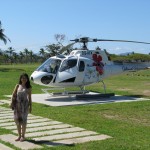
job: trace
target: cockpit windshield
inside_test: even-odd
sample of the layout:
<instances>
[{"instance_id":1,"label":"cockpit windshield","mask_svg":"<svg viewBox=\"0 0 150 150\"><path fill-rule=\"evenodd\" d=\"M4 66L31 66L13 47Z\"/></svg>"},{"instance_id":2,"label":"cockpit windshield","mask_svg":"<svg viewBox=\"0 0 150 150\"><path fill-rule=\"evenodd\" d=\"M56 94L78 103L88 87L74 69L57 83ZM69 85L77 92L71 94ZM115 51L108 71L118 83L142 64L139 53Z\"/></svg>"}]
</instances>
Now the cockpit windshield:
<instances>
[{"instance_id":1,"label":"cockpit windshield","mask_svg":"<svg viewBox=\"0 0 150 150\"><path fill-rule=\"evenodd\" d=\"M61 62L62 61L58 59L54 59L50 58L44 62L37 70L38 71L46 72L56 74L60 66Z\"/></svg>"},{"instance_id":2,"label":"cockpit windshield","mask_svg":"<svg viewBox=\"0 0 150 150\"><path fill-rule=\"evenodd\" d=\"M59 71L61 72L71 68L75 67L77 63L77 59L67 59L65 60L64 60L61 66Z\"/></svg>"}]
</instances>

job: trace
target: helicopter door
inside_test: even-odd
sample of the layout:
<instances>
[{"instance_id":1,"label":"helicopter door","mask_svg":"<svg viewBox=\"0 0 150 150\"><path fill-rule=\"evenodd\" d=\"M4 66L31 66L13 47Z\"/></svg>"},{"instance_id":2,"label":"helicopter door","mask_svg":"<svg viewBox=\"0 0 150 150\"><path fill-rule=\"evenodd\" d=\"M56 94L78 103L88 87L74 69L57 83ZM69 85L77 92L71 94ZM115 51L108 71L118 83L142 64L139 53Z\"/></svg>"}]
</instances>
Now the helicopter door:
<instances>
[{"instance_id":1,"label":"helicopter door","mask_svg":"<svg viewBox=\"0 0 150 150\"><path fill-rule=\"evenodd\" d=\"M77 71L78 73L77 66L77 59L67 59L63 61L57 74L57 75L56 79L57 83L62 84L66 84L64 85L74 83L76 79Z\"/></svg>"},{"instance_id":2,"label":"helicopter door","mask_svg":"<svg viewBox=\"0 0 150 150\"><path fill-rule=\"evenodd\" d=\"M85 72L84 74L85 68L85 62L83 60L79 60L78 63L78 71L76 79L76 83L83 83L84 76Z\"/></svg>"}]
</instances>

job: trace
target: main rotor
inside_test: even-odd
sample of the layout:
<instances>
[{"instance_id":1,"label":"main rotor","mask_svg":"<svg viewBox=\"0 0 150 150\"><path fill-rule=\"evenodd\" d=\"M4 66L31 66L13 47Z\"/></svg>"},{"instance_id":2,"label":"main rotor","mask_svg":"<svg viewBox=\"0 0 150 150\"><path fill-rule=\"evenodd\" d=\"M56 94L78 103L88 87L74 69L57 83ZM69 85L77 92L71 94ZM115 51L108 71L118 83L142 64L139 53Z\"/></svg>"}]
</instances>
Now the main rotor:
<instances>
[{"instance_id":1,"label":"main rotor","mask_svg":"<svg viewBox=\"0 0 150 150\"><path fill-rule=\"evenodd\" d=\"M81 37L83 38L73 39L75 40L71 40L69 41L74 41L76 43L83 43L83 44L82 48L86 50L88 50L87 45L88 42L96 42L100 41L107 42L124 42L137 43L146 44L150 44L150 43L146 42L133 41L125 40L117 40L103 39L99 39L95 38L97 39L92 39L88 37Z\"/></svg>"}]
</instances>

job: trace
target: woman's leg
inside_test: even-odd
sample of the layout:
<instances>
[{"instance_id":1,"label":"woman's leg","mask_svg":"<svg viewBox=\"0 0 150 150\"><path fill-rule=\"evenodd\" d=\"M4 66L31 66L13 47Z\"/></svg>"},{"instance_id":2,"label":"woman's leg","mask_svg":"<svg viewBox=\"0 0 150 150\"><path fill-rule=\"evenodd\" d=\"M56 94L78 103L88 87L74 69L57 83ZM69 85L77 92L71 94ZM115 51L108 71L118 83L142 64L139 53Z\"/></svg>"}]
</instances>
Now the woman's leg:
<instances>
[{"instance_id":1,"label":"woman's leg","mask_svg":"<svg viewBox=\"0 0 150 150\"><path fill-rule=\"evenodd\" d=\"M19 124L17 124L18 137L15 141L19 141L21 137L21 125Z\"/></svg>"},{"instance_id":2,"label":"woman's leg","mask_svg":"<svg viewBox=\"0 0 150 150\"><path fill-rule=\"evenodd\" d=\"M20 141L24 141L25 139L26 126L28 124L23 124L22 127L22 136L20 140Z\"/></svg>"}]
</instances>

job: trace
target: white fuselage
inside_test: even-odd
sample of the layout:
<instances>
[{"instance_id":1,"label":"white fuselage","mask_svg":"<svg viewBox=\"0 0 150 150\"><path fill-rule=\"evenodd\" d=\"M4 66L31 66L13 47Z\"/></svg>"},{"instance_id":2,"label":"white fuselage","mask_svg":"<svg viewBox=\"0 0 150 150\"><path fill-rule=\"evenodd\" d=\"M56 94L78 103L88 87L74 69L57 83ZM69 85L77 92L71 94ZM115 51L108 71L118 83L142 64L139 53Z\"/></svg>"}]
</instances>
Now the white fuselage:
<instances>
[{"instance_id":1,"label":"white fuselage","mask_svg":"<svg viewBox=\"0 0 150 150\"><path fill-rule=\"evenodd\" d=\"M105 51L97 50L74 50L67 56L59 55L61 56L55 56L50 58L43 63L37 70L32 73L31 78L31 79L34 83L46 86L55 87L77 86L82 86L92 84L100 81L110 76L122 73L122 72L131 70L144 68L145 67L140 64L135 63L129 64L130 63L124 64L115 64L111 61L108 60L108 56L106 55Z\"/></svg>"}]
</instances>

